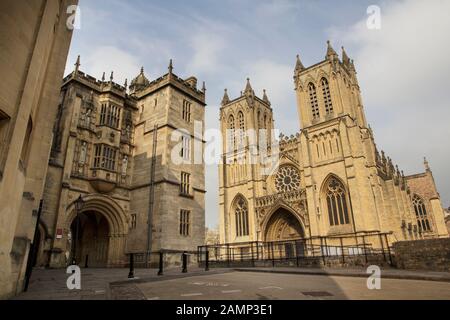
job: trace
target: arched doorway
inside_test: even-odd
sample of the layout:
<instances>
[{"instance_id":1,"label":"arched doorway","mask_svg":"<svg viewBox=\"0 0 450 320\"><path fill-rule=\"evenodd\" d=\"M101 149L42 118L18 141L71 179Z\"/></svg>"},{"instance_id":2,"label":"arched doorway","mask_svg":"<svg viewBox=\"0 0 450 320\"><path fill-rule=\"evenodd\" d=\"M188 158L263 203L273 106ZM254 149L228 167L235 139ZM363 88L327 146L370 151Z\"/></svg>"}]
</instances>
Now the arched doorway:
<instances>
[{"instance_id":1,"label":"arched doorway","mask_svg":"<svg viewBox=\"0 0 450 320\"><path fill-rule=\"evenodd\" d=\"M284 208L278 208L272 215L266 225L265 240L267 241L290 240L295 239L304 238L304 231L299 221L291 212Z\"/></svg>"},{"instance_id":2,"label":"arched doorway","mask_svg":"<svg viewBox=\"0 0 450 320\"><path fill-rule=\"evenodd\" d=\"M272 251L271 255L278 258L292 258L296 256L305 256L305 244L304 240L305 234L304 230L299 220L293 213L286 209L281 207L274 212L266 223L265 232L265 242L275 242L271 248Z\"/></svg>"},{"instance_id":3,"label":"arched doorway","mask_svg":"<svg viewBox=\"0 0 450 320\"><path fill-rule=\"evenodd\" d=\"M78 265L92 267L106 267L108 263L109 235L110 231L109 223L103 215L96 211L88 211L81 213L73 220L71 225L72 243L72 257L74 257Z\"/></svg>"}]
</instances>

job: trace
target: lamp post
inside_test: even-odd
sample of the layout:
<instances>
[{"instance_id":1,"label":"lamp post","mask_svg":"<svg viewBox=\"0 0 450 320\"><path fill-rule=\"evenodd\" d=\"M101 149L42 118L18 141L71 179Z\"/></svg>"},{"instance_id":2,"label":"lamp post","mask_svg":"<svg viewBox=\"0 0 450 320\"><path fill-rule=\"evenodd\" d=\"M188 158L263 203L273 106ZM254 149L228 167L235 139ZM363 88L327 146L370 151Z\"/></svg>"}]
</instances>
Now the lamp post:
<instances>
[{"instance_id":1,"label":"lamp post","mask_svg":"<svg viewBox=\"0 0 450 320\"><path fill-rule=\"evenodd\" d=\"M82 209L84 205L84 199L83 201L81 194L75 202L76 217L77 221L75 236L74 243L74 248L72 260L72 264L75 265L76 265L76 256L77 242L79 237L80 219L79 214Z\"/></svg>"}]
</instances>

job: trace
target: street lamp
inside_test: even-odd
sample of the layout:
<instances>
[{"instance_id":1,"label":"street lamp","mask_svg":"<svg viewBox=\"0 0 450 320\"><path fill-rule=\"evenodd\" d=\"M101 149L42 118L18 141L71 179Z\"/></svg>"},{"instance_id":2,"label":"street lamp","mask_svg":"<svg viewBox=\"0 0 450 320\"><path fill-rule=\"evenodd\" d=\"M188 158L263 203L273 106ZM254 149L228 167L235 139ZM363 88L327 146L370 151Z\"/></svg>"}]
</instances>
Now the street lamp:
<instances>
[{"instance_id":1,"label":"street lamp","mask_svg":"<svg viewBox=\"0 0 450 320\"><path fill-rule=\"evenodd\" d=\"M76 248L79 235L80 221L79 213L83 208L85 201L83 200L81 194L75 202L76 217L77 219L76 232L74 242L74 250L73 254L72 263L74 265L76 265Z\"/></svg>"}]
</instances>

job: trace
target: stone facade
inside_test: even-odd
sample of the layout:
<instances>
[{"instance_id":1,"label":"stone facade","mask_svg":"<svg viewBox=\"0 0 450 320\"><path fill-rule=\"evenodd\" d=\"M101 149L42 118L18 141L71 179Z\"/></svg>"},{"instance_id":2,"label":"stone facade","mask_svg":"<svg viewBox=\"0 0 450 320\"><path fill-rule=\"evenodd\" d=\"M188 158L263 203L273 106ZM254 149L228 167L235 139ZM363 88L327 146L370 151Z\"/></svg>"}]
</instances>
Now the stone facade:
<instances>
[{"instance_id":1,"label":"stone facade","mask_svg":"<svg viewBox=\"0 0 450 320\"><path fill-rule=\"evenodd\" d=\"M404 241L398 242L393 245L395 255L396 267L404 269L427 270L443 271L450 272L450 238L443 238L441 239L432 239L412 241Z\"/></svg>"},{"instance_id":2,"label":"stone facade","mask_svg":"<svg viewBox=\"0 0 450 320\"><path fill-rule=\"evenodd\" d=\"M126 253L145 253L163 250L174 253L172 258L168 253L166 260L179 260L181 251L194 251L204 243L205 207L204 165L203 160L197 164L191 164L195 142L203 150L203 140L194 134L195 123L204 123L205 89L197 89L197 80L193 77L183 80L174 74L171 61L168 73L152 81L147 80L143 68L129 87L113 82L113 72L108 79L98 80L80 71L79 57L74 70L63 81L58 115L54 124L54 137L45 188L42 222L44 235L37 264L52 267L63 267L74 260L82 265L101 267L122 266L127 263ZM177 164L171 154L180 143L180 139L173 139L173 132L182 128L189 145L183 145L185 163ZM77 216L74 203L80 196L83 201L83 205ZM151 263L158 259L156 254L151 255Z\"/></svg>"},{"instance_id":3,"label":"stone facade","mask_svg":"<svg viewBox=\"0 0 450 320\"><path fill-rule=\"evenodd\" d=\"M72 31L67 26L67 7L78 4L78 0L46 1L42 0L24 1L5 0L0 2L0 68L3 79L0 90L0 247L0 298L8 297L22 290L30 244L34 235L37 213L42 196L51 144L52 126L48 119L56 116L60 83L65 65L72 35Z\"/></svg>"},{"instance_id":4,"label":"stone facade","mask_svg":"<svg viewBox=\"0 0 450 320\"><path fill-rule=\"evenodd\" d=\"M374 135L366 119L354 64L343 50L341 60L329 43L325 59L305 69L298 57L294 72L294 79L301 132L289 138L281 134L277 145L273 134L267 134L267 147L258 134L252 136L251 130L258 132L274 129L273 110L265 90L261 99L256 95L248 79L246 87L239 97L231 100L226 90L220 111L221 129L224 136L222 163L219 168L220 243L236 243L250 241L268 241L316 237L325 237L374 233L390 233L389 242L427 237L447 237L438 193L427 164L427 172L418 176L406 177L383 151L379 152L375 143ZM266 172L266 164L247 161L256 158L261 160L266 155L278 156L279 162L272 171ZM413 205L413 198L418 196L424 205L419 202L419 213Z\"/></svg>"}]
</instances>

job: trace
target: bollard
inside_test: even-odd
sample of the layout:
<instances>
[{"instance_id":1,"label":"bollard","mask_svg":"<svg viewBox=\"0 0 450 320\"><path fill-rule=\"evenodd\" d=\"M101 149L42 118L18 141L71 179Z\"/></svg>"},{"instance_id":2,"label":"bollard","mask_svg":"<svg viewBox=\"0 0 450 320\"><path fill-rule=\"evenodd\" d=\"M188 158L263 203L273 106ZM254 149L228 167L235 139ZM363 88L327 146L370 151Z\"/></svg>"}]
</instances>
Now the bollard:
<instances>
[{"instance_id":1,"label":"bollard","mask_svg":"<svg viewBox=\"0 0 450 320\"><path fill-rule=\"evenodd\" d=\"M209 271L209 250L207 250L206 253L205 267L205 271Z\"/></svg>"},{"instance_id":2,"label":"bollard","mask_svg":"<svg viewBox=\"0 0 450 320\"><path fill-rule=\"evenodd\" d=\"M159 256L159 267L158 276L162 276L163 274L163 253L164 252L160 251Z\"/></svg>"},{"instance_id":3,"label":"bollard","mask_svg":"<svg viewBox=\"0 0 450 320\"><path fill-rule=\"evenodd\" d=\"M134 278L134 254L132 253L130 254L130 258L129 265L130 263L129 269L129 273L128 278L130 279Z\"/></svg>"},{"instance_id":4,"label":"bollard","mask_svg":"<svg viewBox=\"0 0 450 320\"><path fill-rule=\"evenodd\" d=\"M182 257L182 273L187 273L187 252L183 252Z\"/></svg>"},{"instance_id":5,"label":"bollard","mask_svg":"<svg viewBox=\"0 0 450 320\"><path fill-rule=\"evenodd\" d=\"M86 255L85 262L85 268L88 268L88 257L90 256Z\"/></svg>"}]
</instances>

